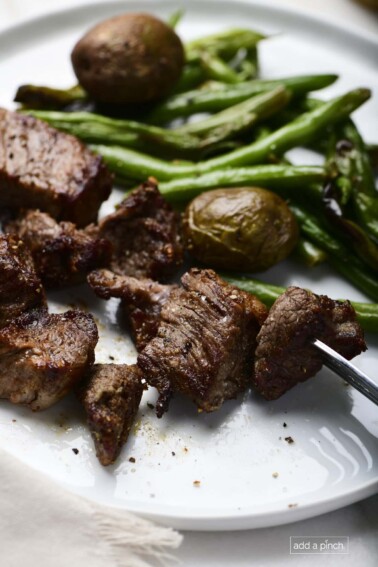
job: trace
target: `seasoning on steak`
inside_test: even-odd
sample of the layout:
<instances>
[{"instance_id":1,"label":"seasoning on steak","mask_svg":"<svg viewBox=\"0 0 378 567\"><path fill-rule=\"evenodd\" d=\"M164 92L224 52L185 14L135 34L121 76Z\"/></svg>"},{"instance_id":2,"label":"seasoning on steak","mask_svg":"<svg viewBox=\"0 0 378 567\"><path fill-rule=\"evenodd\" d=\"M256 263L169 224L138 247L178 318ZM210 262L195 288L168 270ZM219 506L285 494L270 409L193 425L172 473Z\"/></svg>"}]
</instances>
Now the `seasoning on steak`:
<instances>
[{"instance_id":1,"label":"seasoning on steak","mask_svg":"<svg viewBox=\"0 0 378 567\"><path fill-rule=\"evenodd\" d=\"M80 226L85 226L92 222L96 221L99 208L102 202L108 198L111 190L112 178L101 157L94 155L76 137L58 131L40 120L33 117L0 109L0 208L18 209L23 208L39 209L48 212L55 218L62 220L69 220Z\"/></svg>"},{"instance_id":2,"label":"seasoning on steak","mask_svg":"<svg viewBox=\"0 0 378 567\"><path fill-rule=\"evenodd\" d=\"M322 368L322 357L310 344L311 338L317 338L349 360L366 349L363 332L356 319L355 311L349 301L334 301L326 296L318 295L297 287L290 287L277 300L272 307L267 318L258 335L253 382L254 387L268 400L276 399L298 383L302 382L315 375Z\"/></svg>"},{"instance_id":3,"label":"seasoning on steak","mask_svg":"<svg viewBox=\"0 0 378 567\"><path fill-rule=\"evenodd\" d=\"M25 405L36 411L46 409L60 399L82 379L94 361L94 351L98 338L97 327L91 315L78 311L69 311L63 314L48 314L47 310L34 310L22 315L0 331L0 398L9 399L12 403Z\"/></svg>"},{"instance_id":4,"label":"seasoning on steak","mask_svg":"<svg viewBox=\"0 0 378 567\"><path fill-rule=\"evenodd\" d=\"M114 462L118 456L129 435L133 423L138 410L143 390L140 371L136 365L97 364L91 369L88 381L79 392L79 396L84 406L87 416L88 423L95 445L97 456L102 465L106 466Z\"/></svg>"},{"instance_id":5,"label":"seasoning on steak","mask_svg":"<svg viewBox=\"0 0 378 567\"><path fill-rule=\"evenodd\" d=\"M183 251L179 236L179 217L161 195L155 182L150 179L131 193L127 198L122 201L114 213L104 218L100 223L99 231L101 236L109 240L113 246L113 254L110 267L113 272L122 275L129 275L138 278L149 278L159 281L163 281L173 274L182 263L183 257Z\"/></svg>"},{"instance_id":6,"label":"seasoning on steak","mask_svg":"<svg viewBox=\"0 0 378 567\"><path fill-rule=\"evenodd\" d=\"M19 238L8 235L0 235L0 329L26 311L33 308L46 306L46 300L44 291L40 280L36 273L32 257L26 246Z\"/></svg>"},{"instance_id":7,"label":"seasoning on steak","mask_svg":"<svg viewBox=\"0 0 378 567\"><path fill-rule=\"evenodd\" d=\"M120 298L123 311L126 318L130 326L135 344L138 351L142 351L149 341L156 336L160 321L161 309L166 302L172 290L178 287L175 285L164 285L149 279L139 279L129 276L121 276L105 269L92 272L88 277L88 282L98 296L104 299L108 299L111 297Z\"/></svg>"},{"instance_id":8,"label":"seasoning on steak","mask_svg":"<svg viewBox=\"0 0 378 567\"><path fill-rule=\"evenodd\" d=\"M182 287L172 291L161 312L161 321L156 338L149 342L138 358L138 363L147 382L159 390L160 396L156 409L159 417L166 411L169 399L173 391L179 391L190 397L197 405L199 409L209 412L220 408L225 400L234 398L246 388L251 379L253 368L253 358L257 334L267 314L266 308L253 296L232 286L224 281L212 270L192 269L182 277Z\"/></svg>"},{"instance_id":9,"label":"seasoning on steak","mask_svg":"<svg viewBox=\"0 0 378 567\"><path fill-rule=\"evenodd\" d=\"M48 214L37 210L30 210L24 212L19 218L6 224L5 230L17 236L24 241L31 251L38 273L46 286L53 288L76 284L85 281L87 273L97 267L105 266L109 262L111 251L111 244L105 240L91 236L85 230L79 229L72 223L65 221L59 223Z\"/></svg>"}]
</instances>

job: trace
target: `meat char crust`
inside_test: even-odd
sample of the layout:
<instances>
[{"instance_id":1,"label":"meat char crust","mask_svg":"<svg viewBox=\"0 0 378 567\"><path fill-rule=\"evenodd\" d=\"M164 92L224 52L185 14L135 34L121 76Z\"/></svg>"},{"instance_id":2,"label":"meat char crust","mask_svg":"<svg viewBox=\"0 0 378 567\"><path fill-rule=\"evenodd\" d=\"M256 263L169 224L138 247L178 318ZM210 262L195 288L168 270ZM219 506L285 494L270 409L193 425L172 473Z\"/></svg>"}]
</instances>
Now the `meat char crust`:
<instances>
[{"instance_id":1,"label":"meat char crust","mask_svg":"<svg viewBox=\"0 0 378 567\"><path fill-rule=\"evenodd\" d=\"M251 379L256 336L262 321L267 316L267 310L255 297L226 283L212 270L192 269L182 277L182 287L172 291L161 312L161 321L157 335L138 356L138 363L147 382L158 389L161 397L156 407L159 417L167 408L167 403L172 391L180 391L193 400L200 410L213 411L221 407L224 401L235 397L246 388Z\"/></svg>"},{"instance_id":2,"label":"meat char crust","mask_svg":"<svg viewBox=\"0 0 378 567\"><path fill-rule=\"evenodd\" d=\"M94 350L98 340L98 332L93 316L80 311L68 311L62 314L48 314L47 310L33 310L20 316L0 331L0 398L9 399L12 403L25 405L36 411L45 409L60 399L83 378L94 361Z\"/></svg>"},{"instance_id":3,"label":"meat char crust","mask_svg":"<svg viewBox=\"0 0 378 567\"><path fill-rule=\"evenodd\" d=\"M126 319L129 324L136 347L139 352L143 350L150 340L156 336L160 322L160 316L162 307L167 301L172 290L179 286L162 284L149 279L139 279L129 276L120 276L108 270L103 269L94 271L88 276L88 282L97 295L105 300L111 297L120 298L123 311Z\"/></svg>"},{"instance_id":4,"label":"meat char crust","mask_svg":"<svg viewBox=\"0 0 378 567\"><path fill-rule=\"evenodd\" d=\"M253 379L253 387L268 400L276 399L298 383L306 380L319 372L322 366L322 357L310 344L311 338L318 338L349 360L366 349L363 332L356 319L355 311L349 301L335 301L326 296L320 296L299 287L290 287L275 302L257 337L257 347L255 355L255 367Z\"/></svg>"},{"instance_id":5,"label":"meat char crust","mask_svg":"<svg viewBox=\"0 0 378 567\"><path fill-rule=\"evenodd\" d=\"M0 235L0 328L4 327L14 319L29 309L46 307L46 300L44 291L40 280L36 273L32 257L29 251L25 245L19 238L9 235Z\"/></svg>"},{"instance_id":6,"label":"meat char crust","mask_svg":"<svg viewBox=\"0 0 378 567\"><path fill-rule=\"evenodd\" d=\"M133 276L137 278L149 278L159 281L164 281L176 271L183 261L183 249L180 241L179 230L179 217L161 195L155 182L150 180L133 191L120 204L115 212L102 220L99 225L99 232L100 236L110 241L113 247L113 253L110 268L116 274Z\"/></svg>"},{"instance_id":7,"label":"meat char crust","mask_svg":"<svg viewBox=\"0 0 378 567\"><path fill-rule=\"evenodd\" d=\"M126 442L139 407L143 389L141 372L136 365L98 364L92 367L86 382L80 389L78 393L86 411L88 424L94 441L97 456L102 465L106 466L112 464L117 458L123 446Z\"/></svg>"},{"instance_id":8,"label":"meat char crust","mask_svg":"<svg viewBox=\"0 0 378 567\"><path fill-rule=\"evenodd\" d=\"M47 212L56 219L73 221L77 226L84 226L96 221L99 208L102 202L109 197L112 184L112 177L101 157L93 154L75 137L59 131L34 117L0 109L0 208L18 209L23 208L39 209Z\"/></svg>"},{"instance_id":9,"label":"meat char crust","mask_svg":"<svg viewBox=\"0 0 378 567\"><path fill-rule=\"evenodd\" d=\"M65 221L59 223L48 214L37 210L29 210L23 212L17 219L6 223L4 228L6 232L10 233L23 240L31 251L38 273L46 287L55 288L81 283L85 281L87 273L96 268L104 266L109 262L111 253L111 244L105 240L91 235L91 226L87 230L77 229L73 223Z\"/></svg>"}]
</instances>

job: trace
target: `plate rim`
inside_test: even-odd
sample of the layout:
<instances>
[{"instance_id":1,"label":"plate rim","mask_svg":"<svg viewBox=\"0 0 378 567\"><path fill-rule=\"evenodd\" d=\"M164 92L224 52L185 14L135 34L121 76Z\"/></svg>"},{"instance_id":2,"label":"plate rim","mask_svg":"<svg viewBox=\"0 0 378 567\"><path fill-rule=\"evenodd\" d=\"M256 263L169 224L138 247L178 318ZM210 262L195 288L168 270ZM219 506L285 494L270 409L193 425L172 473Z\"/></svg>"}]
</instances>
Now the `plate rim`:
<instances>
[{"instance_id":1,"label":"plate rim","mask_svg":"<svg viewBox=\"0 0 378 567\"><path fill-rule=\"evenodd\" d=\"M324 16L311 9L300 7L295 7L275 0L271 0L267 5L265 0L176 0L174 3L183 7L192 4L214 3L218 6L221 4L228 5L232 3L236 5L251 6L257 6L267 12L290 14L291 17L298 17L307 21L316 23L333 29L342 35L350 35L368 45L378 48L378 38L373 32L364 30L358 26L348 23L339 23L335 16ZM35 15L25 17L20 19L15 23L7 25L0 29L0 40L3 35L16 33L23 30L26 27L35 25L58 17L68 13L84 11L89 8L104 6L111 8L114 6L124 7L129 3L136 0L81 0L78 4L55 8L46 13L42 12ZM172 0L142 0L142 3L150 3L155 6L173 3Z\"/></svg>"},{"instance_id":2,"label":"plate rim","mask_svg":"<svg viewBox=\"0 0 378 567\"><path fill-rule=\"evenodd\" d=\"M195 530L208 531L231 531L282 525L317 516L343 507L361 500L378 492L378 477L366 482L353 490L347 488L334 496L329 496L302 504L288 510L286 502L277 504L275 510L271 509L254 514L252 509L241 511L217 512L215 516L205 511L201 515L201 510L184 515L173 511L175 506L162 505L163 512L147 511L141 506L110 504L111 507L132 512L167 525L173 525L181 529L193 529L193 522L197 523ZM366 50L378 49L378 39L370 32L364 32L353 25L345 25L306 9L286 5L275 1L267 4L262 0L180 0L177 4L189 7L207 4L216 4L219 10L223 6L238 5L246 9L256 7L266 14L284 15L304 22L308 25L315 22L317 26L336 32L344 41L350 38L362 44ZM87 1L24 18L18 22L0 29L0 42L10 41L26 30L31 32L35 27L48 26L50 21L57 27L57 21L63 16L74 17L75 14L83 14L95 7L102 8L110 12L119 8L125 10L128 4L136 3L135 0L96 0L92 2ZM142 0L141 4L148 4L155 9L173 4L172 0ZM79 494L79 490L63 482L64 487L74 493ZM64 20L59 27L63 29L67 26ZM23 50L22 42L18 52ZM49 475L43 470L43 474Z\"/></svg>"}]
</instances>

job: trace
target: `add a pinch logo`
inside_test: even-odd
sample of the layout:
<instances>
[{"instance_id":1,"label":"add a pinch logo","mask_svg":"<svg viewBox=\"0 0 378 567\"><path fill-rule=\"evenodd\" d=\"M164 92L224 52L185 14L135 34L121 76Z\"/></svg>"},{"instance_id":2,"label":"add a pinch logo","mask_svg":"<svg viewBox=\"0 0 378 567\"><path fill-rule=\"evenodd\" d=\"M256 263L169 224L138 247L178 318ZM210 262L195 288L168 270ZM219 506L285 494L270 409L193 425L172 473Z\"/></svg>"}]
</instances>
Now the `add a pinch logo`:
<instances>
[{"instance_id":1,"label":"add a pinch logo","mask_svg":"<svg viewBox=\"0 0 378 567\"><path fill-rule=\"evenodd\" d=\"M328 554L349 554L349 536L290 536L290 554L319 554L323 555Z\"/></svg>"}]
</instances>

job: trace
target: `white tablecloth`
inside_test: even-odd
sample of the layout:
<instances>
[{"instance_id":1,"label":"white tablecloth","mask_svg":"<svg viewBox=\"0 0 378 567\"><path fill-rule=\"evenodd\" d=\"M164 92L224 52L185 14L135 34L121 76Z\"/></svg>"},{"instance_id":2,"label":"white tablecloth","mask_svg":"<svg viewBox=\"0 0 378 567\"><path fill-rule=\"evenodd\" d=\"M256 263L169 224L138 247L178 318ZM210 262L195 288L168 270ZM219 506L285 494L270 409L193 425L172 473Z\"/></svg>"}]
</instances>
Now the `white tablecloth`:
<instances>
[{"instance_id":1,"label":"white tablecloth","mask_svg":"<svg viewBox=\"0 0 378 567\"><path fill-rule=\"evenodd\" d=\"M376 567L378 563L378 495L355 505L309 520L280 527L240 532L218 533L204 533L186 532L183 546L177 553L183 567L273 567L325 565L335 567L343 566ZM358 28L378 35L378 16L361 7L352 0L282 0L278 3L329 15L331 19L341 24ZM350 536L349 555L289 555L290 536ZM25 18L65 6L79 4L78 0L0 0L0 29Z\"/></svg>"}]
</instances>

